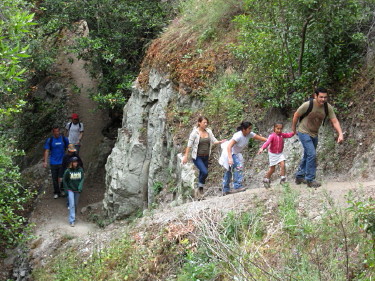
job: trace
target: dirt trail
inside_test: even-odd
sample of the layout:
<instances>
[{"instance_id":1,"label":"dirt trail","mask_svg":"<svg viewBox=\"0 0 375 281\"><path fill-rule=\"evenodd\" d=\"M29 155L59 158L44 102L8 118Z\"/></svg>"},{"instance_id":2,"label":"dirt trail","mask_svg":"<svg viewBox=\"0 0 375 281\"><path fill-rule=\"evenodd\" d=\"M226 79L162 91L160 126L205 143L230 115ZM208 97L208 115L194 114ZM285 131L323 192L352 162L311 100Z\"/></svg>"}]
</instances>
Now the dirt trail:
<instances>
[{"instance_id":1,"label":"dirt trail","mask_svg":"<svg viewBox=\"0 0 375 281\"><path fill-rule=\"evenodd\" d=\"M78 113L82 122L84 123L84 135L80 155L84 163L86 177L83 191L79 200L76 225L75 227L70 227L68 220L68 210L66 204L66 198L53 199L52 194L52 184L50 178L46 179L42 193L39 197L30 220L35 225L34 232L35 238L31 244L33 261L35 263L41 260L54 249L58 248L62 241L76 237L85 237L88 233L98 231L98 227L94 224L86 221L83 215L80 214L80 210L87 205L99 202L103 199L105 188L103 179L93 178L92 174L96 171L92 171L98 156L97 149L103 139L102 130L108 122L107 116L102 112L98 110L96 103L89 98L89 92L97 87L97 81L91 78L84 68L85 62L77 59L74 55L61 51L57 63L59 70L66 77L70 77L70 81L76 89L79 88L78 93L72 92L69 101L69 117L71 113ZM86 23L81 23L76 33L66 31L63 41L63 45L71 45L76 36L87 36L88 31Z\"/></svg>"},{"instance_id":2,"label":"dirt trail","mask_svg":"<svg viewBox=\"0 0 375 281\"><path fill-rule=\"evenodd\" d=\"M260 186L255 188L251 187L244 192L228 195L224 197L218 196L211 196L202 201L194 201L175 207L167 205L158 209L148 217L144 217L142 220L152 224L162 224L176 220L196 218L203 212L221 211L228 212L232 210L236 211L247 210L254 202L255 197L264 200L270 200L277 204L277 195L281 190L281 185L277 183L273 183L270 189L266 189ZM299 200L301 208L306 209L307 212L311 211L316 213L316 209L321 202L321 194L326 194L339 206L346 206L347 202L346 195L351 191L355 192L357 196L362 192L368 197L375 197L375 180L371 181L367 181L355 182L351 181L343 182L337 182L333 181L323 183L321 187L316 189L307 188L305 184L297 185L290 183L291 188L296 189L300 195ZM210 187L216 190L220 187ZM207 193L211 191L209 189Z\"/></svg>"}]
</instances>

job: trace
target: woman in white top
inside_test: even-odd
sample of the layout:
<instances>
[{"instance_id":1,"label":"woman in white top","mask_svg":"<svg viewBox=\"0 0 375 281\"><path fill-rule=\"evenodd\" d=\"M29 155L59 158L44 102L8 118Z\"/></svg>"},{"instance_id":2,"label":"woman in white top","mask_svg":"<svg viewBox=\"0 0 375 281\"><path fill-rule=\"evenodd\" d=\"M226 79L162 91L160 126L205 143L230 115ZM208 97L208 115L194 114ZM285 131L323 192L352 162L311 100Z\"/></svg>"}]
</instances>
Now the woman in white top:
<instances>
[{"instance_id":1,"label":"woman in white top","mask_svg":"<svg viewBox=\"0 0 375 281\"><path fill-rule=\"evenodd\" d=\"M187 163L189 153L191 149L191 153L193 162L198 169L199 170L198 185L197 185L199 196L203 196L203 190L208 173L208 161L211 151L212 145L222 143L227 140L218 141L213 134L211 130L207 128L208 124L208 118L201 116L198 119L198 125L194 128L189 137L188 144L183 158L182 159L183 164Z\"/></svg>"},{"instance_id":2,"label":"woman in white top","mask_svg":"<svg viewBox=\"0 0 375 281\"><path fill-rule=\"evenodd\" d=\"M252 123L245 121L240 124L241 125L237 128L237 132L234 134L227 147L228 157L229 170L225 172L223 180L223 195L231 194L230 188L230 184L232 176L232 170L233 172L233 192L245 191L245 188L242 187L243 173L243 157L241 153L243 149L247 146L250 139L251 138L261 141L266 141L267 139L252 132Z\"/></svg>"}]
</instances>

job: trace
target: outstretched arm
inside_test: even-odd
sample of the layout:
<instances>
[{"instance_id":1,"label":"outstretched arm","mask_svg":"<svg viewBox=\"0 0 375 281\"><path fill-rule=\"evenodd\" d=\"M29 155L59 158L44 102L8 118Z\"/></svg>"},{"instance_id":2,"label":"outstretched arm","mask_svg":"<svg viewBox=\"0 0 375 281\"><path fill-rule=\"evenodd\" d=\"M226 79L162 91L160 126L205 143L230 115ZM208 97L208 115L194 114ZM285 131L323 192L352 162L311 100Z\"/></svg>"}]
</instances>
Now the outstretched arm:
<instances>
[{"instance_id":1,"label":"outstretched arm","mask_svg":"<svg viewBox=\"0 0 375 281\"><path fill-rule=\"evenodd\" d=\"M188 156L190 151L190 147L187 147L185 151L185 154L182 159L182 163L185 164L187 163Z\"/></svg>"},{"instance_id":2,"label":"outstretched arm","mask_svg":"<svg viewBox=\"0 0 375 281\"><path fill-rule=\"evenodd\" d=\"M233 165L232 150L233 145L237 142L236 141L232 139L231 139L227 147L228 157L228 162L229 166Z\"/></svg>"},{"instance_id":3,"label":"outstretched arm","mask_svg":"<svg viewBox=\"0 0 375 281\"><path fill-rule=\"evenodd\" d=\"M225 142L226 141L228 140L226 139L224 139L220 141L215 141L214 144L216 145L217 144L221 144Z\"/></svg>"},{"instance_id":4,"label":"outstretched arm","mask_svg":"<svg viewBox=\"0 0 375 281\"><path fill-rule=\"evenodd\" d=\"M331 123L332 123L332 125L338 134L337 143L339 143L343 142L344 139L341 127L339 122L337 118L332 118L334 119L330 119Z\"/></svg>"},{"instance_id":5,"label":"outstretched arm","mask_svg":"<svg viewBox=\"0 0 375 281\"><path fill-rule=\"evenodd\" d=\"M295 133L293 134L297 134L296 127L298 121L300 117L300 114L296 111L293 116L292 123L292 131Z\"/></svg>"},{"instance_id":6,"label":"outstretched arm","mask_svg":"<svg viewBox=\"0 0 375 281\"><path fill-rule=\"evenodd\" d=\"M266 140L267 142L267 139L261 136L256 134L253 138L257 140L265 142Z\"/></svg>"}]
</instances>

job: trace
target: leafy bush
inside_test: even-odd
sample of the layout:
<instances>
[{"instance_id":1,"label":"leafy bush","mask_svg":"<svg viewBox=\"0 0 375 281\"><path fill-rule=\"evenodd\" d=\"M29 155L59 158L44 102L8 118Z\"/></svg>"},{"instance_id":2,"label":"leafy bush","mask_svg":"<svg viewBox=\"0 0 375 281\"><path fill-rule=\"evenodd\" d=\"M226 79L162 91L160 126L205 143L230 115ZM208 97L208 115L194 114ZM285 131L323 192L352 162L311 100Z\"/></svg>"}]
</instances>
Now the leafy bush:
<instances>
[{"instance_id":1,"label":"leafy bush","mask_svg":"<svg viewBox=\"0 0 375 281\"><path fill-rule=\"evenodd\" d=\"M199 40L201 42L212 40L216 38L223 27L225 27L231 20L234 16L242 11L242 1L234 0L217 0L213 1L201 0L180 1L180 12L183 16L183 21L185 22L185 26L192 31L200 33Z\"/></svg>"},{"instance_id":2,"label":"leafy bush","mask_svg":"<svg viewBox=\"0 0 375 281\"><path fill-rule=\"evenodd\" d=\"M221 119L222 129L225 131L230 131L237 127L243 118L243 111L245 104L236 94L237 90L242 84L243 80L240 76L236 74L230 75L225 75L219 78L219 80L212 87L204 98L206 103L204 110L209 118L213 120L218 118Z\"/></svg>"},{"instance_id":3,"label":"leafy bush","mask_svg":"<svg viewBox=\"0 0 375 281\"><path fill-rule=\"evenodd\" d=\"M0 138L0 183L1 181L0 197L0 249L13 246L17 243L26 239L27 227L25 230L26 221L25 217L21 213L24 209L24 204L28 202L32 197L33 193L26 189L21 184L21 177L18 166L15 165L13 159L18 156L22 155L23 153L15 148L15 142L3 135Z\"/></svg>"},{"instance_id":4,"label":"leafy bush","mask_svg":"<svg viewBox=\"0 0 375 281\"><path fill-rule=\"evenodd\" d=\"M375 243L375 199L374 199L370 197L370 198L366 200L360 201L349 200L350 207L347 209L354 213L356 223L358 223L361 228L362 228L373 237Z\"/></svg>"},{"instance_id":5,"label":"leafy bush","mask_svg":"<svg viewBox=\"0 0 375 281\"><path fill-rule=\"evenodd\" d=\"M5 0L0 2L0 73L0 181L1 185L0 192L0 250L13 246L19 242L27 239L27 227L25 228L26 220L23 213L24 204L32 197L32 193L23 187L21 183L21 177L18 166L15 165L15 158L22 155L22 152L16 149L16 143L14 140L14 127L15 113L20 112L25 103L23 100L24 88L24 77L27 69L21 63L29 57L27 53L28 49L28 33L32 24L33 14L28 13L28 9L32 6L25 1L19 0Z\"/></svg>"},{"instance_id":6,"label":"leafy bush","mask_svg":"<svg viewBox=\"0 0 375 281\"><path fill-rule=\"evenodd\" d=\"M26 1L20 0L5 0L0 2L0 35L1 33L0 42L0 115L8 115L14 112L18 112L24 103L22 100L22 87L26 70L22 65L22 61L29 57L28 52L28 38L27 34L33 24L33 15L26 10L31 7Z\"/></svg>"},{"instance_id":7,"label":"leafy bush","mask_svg":"<svg viewBox=\"0 0 375 281\"><path fill-rule=\"evenodd\" d=\"M370 25L374 5L373 1L345 0L325 0L311 1L307 0L279 1L244 0L246 12L235 19L239 29L239 43L233 45L233 52L238 58L247 62L247 73L252 77L258 100L266 106L277 107L297 106L312 92L315 86L320 85L331 87L348 82L360 65L360 61L365 45L365 35Z\"/></svg>"}]
</instances>

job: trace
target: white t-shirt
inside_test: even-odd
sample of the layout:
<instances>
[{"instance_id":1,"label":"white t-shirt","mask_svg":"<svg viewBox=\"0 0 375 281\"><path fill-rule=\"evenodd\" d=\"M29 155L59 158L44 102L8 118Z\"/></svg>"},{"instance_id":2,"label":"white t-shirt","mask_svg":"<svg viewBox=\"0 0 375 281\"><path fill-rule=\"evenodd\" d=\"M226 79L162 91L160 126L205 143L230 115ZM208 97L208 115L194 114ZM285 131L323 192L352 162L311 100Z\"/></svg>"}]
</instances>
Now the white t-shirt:
<instances>
[{"instance_id":1,"label":"white t-shirt","mask_svg":"<svg viewBox=\"0 0 375 281\"><path fill-rule=\"evenodd\" d=\"M250 139L251 138L253 138L256 134L253 132L251 132L246 136L243 135L242 131L238 131L233 135L232 140L236 141L236 142L232 147L232 154L236 154L241 153L243 149L247 146Z\"/></svg>"},{"instance_id":2,"label":"white t-shirt","mask_svg":"<svg viewBox=\"0 0 375 281\"><path fill-rule=\"evenodd\" d=\"M83 123L76 123L78 124L71 123L71 127L70 124L70 122L68 122L65 127L68 132L69 130L69 143L76 144L79 142L79 138L80 132L83 132L84 130ZM81 124L81 126L78 125ZM70 125L70 130L69 128Z\"/></svg>"}]
</instances>

